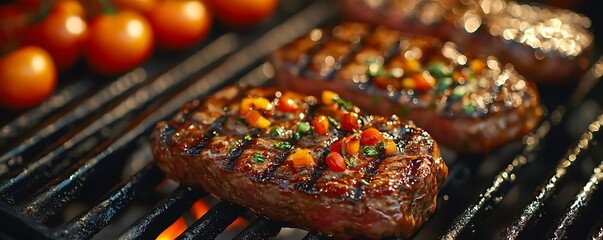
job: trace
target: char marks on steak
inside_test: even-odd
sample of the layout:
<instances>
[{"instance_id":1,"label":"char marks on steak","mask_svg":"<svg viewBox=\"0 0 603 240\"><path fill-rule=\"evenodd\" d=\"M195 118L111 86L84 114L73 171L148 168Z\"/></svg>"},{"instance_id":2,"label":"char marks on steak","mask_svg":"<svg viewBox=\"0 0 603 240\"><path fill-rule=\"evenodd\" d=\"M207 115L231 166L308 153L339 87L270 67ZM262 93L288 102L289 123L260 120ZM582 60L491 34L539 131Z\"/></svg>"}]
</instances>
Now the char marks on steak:
<instances>
[{"instance_id":1,"label":"char marks on steak","mask_svg":"<svg viewBox=\"0 0 603 240\"><path fill-rule=\"evenodd\" d=\"M539 96L533 84L523 78L509 65L503 65L496 58L489 56L483 57L460 53L454 44L449 42L443 43L434 38L409 36L383 26L373 27L360 23L348 22L329 29L316 29L276 51L270 58L274 66L277 85L312 95L319 95L323 89L331 89L370 113L384 115L397 114L401 117L412 120L420 127L426 130L441 144L460 152L487 152L505 143L522 137L537 125L542 115Z\"/></svg>"},{"instance_id":2,"label":"char marks on steak","mask_svg":"<svg viewBox=\"0 0 603 240\"><path fill-rule=\"evenodd\" d=\"M590 19L582 15L566 10L537 5L520 4L514 1L500 0L479 0L475 1L455 0L384 0L380 1L358 0L339 0L343 12L349 19L375 24L381 24L405 32L428 35L456 43L462 51L497 56L504 62L512 63L516 69L530 80L542 83L559 83L578 80L574 77L587 70L594 45L593 36L589 30L591 23Z\"/></svg>"},{"instance_id":3,"label":"char marks on steak","mask_svg":"<svg viewBox=\"0 0 603 240\"><path fill-rule=\"evenodd\" d=\"M357 107L352 107L347 111L341 110L346 106L334 104L322 104L314 97L268 88L246 88L238 86L229 86L202 101L198 101L185 105L173 119L158 123L152 134L151 143L154 156L159 166L170 177L187 185L200 187L222 199L243 205L274 220L281 220L293 225L316 230L339 237L408 237L435 211L437 194L447 175L447 167L441 158L437 144L425 131L395 116L387 117L363 115ZM368 128L377 128L383 138L376 147L360 145L360 153L353 154L347 141L343 150L333 150L332 145L342 139L352 139ZM319 135L316 125L310 132L303 132L300 125L322 116L330 116L328 132ZM325 157L334 151L339 151L348 160L344 171L332 170ZM346 114L358 114L358 129L351 131L344 130L342 116ZM270 121L269 127L245 110L250 104L260 112L262 117ZM305 151L310 154L309 162L295 160L297 153ZM295 112L281 110L283 101L295 107ZM393 151L384 146L382 142L392 142L395 147ZM371 153L366 147L379 151Z\"/></svg>"}]
</instances>

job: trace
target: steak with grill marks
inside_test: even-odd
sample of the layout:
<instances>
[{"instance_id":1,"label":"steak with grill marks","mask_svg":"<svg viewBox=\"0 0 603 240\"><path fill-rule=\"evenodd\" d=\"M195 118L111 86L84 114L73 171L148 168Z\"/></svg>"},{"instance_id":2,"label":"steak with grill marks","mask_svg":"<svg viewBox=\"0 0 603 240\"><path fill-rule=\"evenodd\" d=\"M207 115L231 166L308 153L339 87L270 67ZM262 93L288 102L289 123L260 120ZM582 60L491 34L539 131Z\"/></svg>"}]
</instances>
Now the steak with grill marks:
<instances>
[{"instance_id":1,"label":"steak with grill marks","mask_svg":"<svg viewBox=\"0 0 603 240\"><path fill-rule=\"evenodd\" d=\"M402 120L394 115L387 117L363 114L359 109L332 93L323 94L323 102L314 97L270 88L247 88L239 86L229 86L202 101L186 104L172 120L158 123L151 136L152 151L159 166L170 177L186 185L200 187L222 199L246 206L261 215L299 227L315 230L337 237L409 237L435 211L437 194L447 176L447 168L440 155L438 146L428 133L408 121ZM340 161L334 161L334 155L341 157Z\"/></svg>"},{"instance_id":2,"label":"steak with grill marks","mask_svg":"<svg viewBox=\"0 0 603 240\"><path fill-rule=\"evenodd\" d=\"M410 36L383 26L372 27L361 23L347 22L331 28L316 29L281 48L270 57L274 66L277 85L311 95L318 95L324 89L331 89L370 113L384 115L394 114L413 121L420 127L426 130L441 144L459 152L483 153L522 137L539 123L542 115L539 95L533 83L526 80L509 65L504 65L492 56L475 56L459 52L453 43L440 41L434 38Z\"/></svg>"}]
</instances>

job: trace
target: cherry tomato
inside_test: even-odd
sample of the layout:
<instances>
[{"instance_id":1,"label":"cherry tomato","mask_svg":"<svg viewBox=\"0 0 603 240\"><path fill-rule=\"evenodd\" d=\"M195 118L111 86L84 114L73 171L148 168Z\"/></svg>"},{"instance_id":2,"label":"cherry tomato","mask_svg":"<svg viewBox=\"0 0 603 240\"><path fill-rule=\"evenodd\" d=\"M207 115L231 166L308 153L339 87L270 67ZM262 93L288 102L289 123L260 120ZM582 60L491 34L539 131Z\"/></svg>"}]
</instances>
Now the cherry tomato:
<instances>
[{"instance_id":1,"label":"cherry tomato","mask_svg":"<svg viewBox=\"0 0 603 240\"><path fill-rule=\"evenodd\" d=\"M112 5L121 10L132 10L143 14L146 15L152 11L156 6L158 1L154 0L112 0Z\"/></svg>"},{"instance_id":2,"label":"cherry tomato","mask_svg":"<svg viewBox=\"0 0 603 240\"><path fill-rule=\"evenodd\" d=\"M16 5L0 5L0 53L8 51L18 46L20 38L21 39L27 25L28 18L27 14L23 11Z\"/></svg>"},{"instance_id":3,"label":"cherry tomato","mask_svg":"<svg viewBox=\"0 0 603 240\"><path fill-rule=\"evenodd\" d=\"M327 155L326 162L327 166L333 171L338 172L342 172L346 170L346 164L344 159L339 153L335 152L331 152Z\"/></svg>"},{"instance_id":4,"label":"cherry tomato","mask_svg":"<svg viewBox=\"0 0 603 240\"><path fill-rule=\"evenodd\" d=\"M344 138L341 138L332 143L330 147L330 151L333 152L341 153L342 145Z\"/></svg>"},{"instance_id":5,"label":"cherry tomato","mask_svg":"<svg viewBox=\"0 0 603 240\"><path fill-rule=\"evenodd\" d=\"M217 19L229 27L237 29L246 28L257 24L267 19L275 10L279 0L208 0L213 9Z\"/></svg>"},{"instance_id":6,"label":"cherry tomato","mask_svg":"<svg viewBox=\"0 0 603 240\"><path fill-rule=\"evenodd\" d=\"M33 106L45 100L52 92L56 86L57 76L57 72L50 56L44 49L36 46L24 46L0 58L0 104L12 108L25 108Z\"/></svg>"},{"instance_id":7,"label":"cherry tomato","mask_svg":"<svg viewBox=\"0 0 603 240\"><path fill-rule=\"evenodd\" d=\"M88 36L84 52L86 59L93 69L99 72L107 74L116 74L124 72L133 68L141 64L148 59L153 49L152 29L146 19L139 14L128 10L125 10L114 14L107 14L101 15L90 23L88 30Z\"/></svg>"},{"instance_id":8,"label":"cherry tomato","mask_svg":"<svg viewBox=\"0 0 603 240\"><path fill-rule=\"evenodd\" d=\"M371 128L364 130L361 134L361 140L363 144L368 145L373 145L378 143L384 140L384 138L380 131L375 128L371 127Z\"/></svg>"},{"instance_id":9,"label":"cherry tomato","mask_svg":"<svg viewBox=\"0 0 603 240\"><path fill-rule=\"evenodd\" d=\"M212 19L206 6L201 1L195 1L188 0L184 1L163 1L149 13L149 19L153 29L157 43L161 46L170 49L182 49L194 45L207 36L212 24Z\"/></svg>"},{"instance_id":10,"label":"cherry tomato","mask_svg":"<svg viewBox=\"0 0 603 240\"><path fill-rule=\"evenodd\" d=\"M297 111L298 107L294 100L283 96L283 97L280 98L278 103L277 106L278 110L285 112L294 113Z\"/></svg>"},{"instance_id":11,"label":"cherry tomato","mask_svg":"<svg viewBox=\"0 0 603 240\"><path fill-rule=\"evenodd\" d=\"M71 10L62 9L61 12L54 12L48 15L45 19L35 24L27 30L24 41L25 43L39 46L47 50L50 54L59 70L64 70L70 67L80 58L86 35L87 24L81 16L70 13ZM78 4L77 2L71 4Z\"/></svg>"}]
</instances>

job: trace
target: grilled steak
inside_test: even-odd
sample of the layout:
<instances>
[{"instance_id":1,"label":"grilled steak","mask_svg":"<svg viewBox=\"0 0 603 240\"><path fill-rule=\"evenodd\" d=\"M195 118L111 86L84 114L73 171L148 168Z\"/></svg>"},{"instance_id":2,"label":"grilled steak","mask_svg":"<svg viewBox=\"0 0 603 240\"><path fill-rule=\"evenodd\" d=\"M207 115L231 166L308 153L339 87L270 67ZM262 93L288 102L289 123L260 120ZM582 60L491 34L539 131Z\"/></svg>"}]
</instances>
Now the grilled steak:
<instances>
[{"instance_id":1,"label":"grilled steak","mask_svg":"<svg viewBox=\"0 0 603 240\"><path fill-rule=\"evenodd\" d=\"M576 80L576 76L587 69L594 44L592 33L588 29L591 24L591 20L582 15L566 10L527 5L505 0L481 0L475 1L453 0L389 0L379 1L357 0L340 0L343 12L351 19L377 24L382 24L401 31L425 34L456 43L465 52L470 51L499 57L503 62L512 63L518 71L531 80L543 83L559 83Z\"/></svg>"},{"instance_id":2,"label":"grilled steak","mask_svg":"<svg viewBox=\"0 0 603 240\"><path fill-rule=\"evenodd\" d=\"M442 43L433 38L411 37L382 26L372 28L364 24L349 22L330 29L316 29L278 50L270 57L276 72L276 83L282 87L317 96L324 89L333 89L344 98L349 100L371 113L380 115L397 114L401 117L412 120L420 127L425 129L441 144L460 152L486 152L509 141L520 138L536 126L542 115L539 96L533 84L523 78L509 65L503 65L496 58L466 55L459 52L452 42Z\"/></svg>"},{"instance_id":3,"label":"grilled steak","mask_svg":"<svg viewBox=\"0 0 603 240\"><path fill-rule=\"evenodd\" d=\"M438 146L428 133L407 121L401 120L394 115L390 117L363 115L359 109L332 92L324 91L322 104L315 97L265 88L244 89L238 86L230 86L203 101L197 101L183 107L176 117L166 122L158 123L151 137L152 150L158 165L170 177L190 186L198 186L222 199L243 205L274 220L285 221L292 225L316 230L338 237L361 237L378 238L391 236L409 237L436 209L436 196L447 175L447 168L440 155Z\"/></svg>"}]
</instances>

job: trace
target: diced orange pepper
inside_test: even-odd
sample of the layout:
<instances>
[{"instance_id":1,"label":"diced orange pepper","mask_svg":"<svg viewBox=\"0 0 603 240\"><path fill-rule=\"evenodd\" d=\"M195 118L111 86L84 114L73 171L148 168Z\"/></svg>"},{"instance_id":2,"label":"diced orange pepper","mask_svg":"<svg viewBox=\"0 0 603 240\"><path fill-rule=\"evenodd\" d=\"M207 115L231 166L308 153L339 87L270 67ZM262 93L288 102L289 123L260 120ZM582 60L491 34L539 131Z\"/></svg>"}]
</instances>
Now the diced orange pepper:
<instances>
[{"instance_id":1,"label":"diced orange pepper","mask_svg":"<svg viewBox=\"0 0 603 240\"><path fill-rule=\"evenodd\" d=\"M416 74L418 75L414 75L412 78L414 81L415 88L414 89L421 91L426 91L432 89L435 85L435 79L432 79L434 78L430 76L426 76L423 74Z\"/></svg>"},{"instance_id":2,"label":"diced orange pepper","mask_svg":"<svg viewBox=\"0 0 603 240\"><path fill-rule=\"evenodd\" d=\"M485 69L486 65L483 60L479 59L475 59L470 62L470 68L473 72L478 74L482 72Z\"/></svg>"},{"instance_id":3,"label":"diced orange pepper","mask_svg":"<svg viewBox=\"0 0 603 240\"><path fill-rule=\"evenodd\" d=\"M266 128L270 126L271 122L267 119L262 116L257 110L249 110L245 116L247 122L250 126L260 128Z\"/></svg>"},{"instance_id":4,"label":"diced orange pepper","mask_svg":"<svg viewBox=\"0 0 603 240\"><path fill-rule=\"evenodd\" d=\"M314 130L315 130L317 134L322 135L327 135L329 131L329 125L328 118L322 115L316 117L310 121L313 126L314 126Z\"/></svg>"},{"instance_id":5,"label":"diced orange pepper","mask_svg":"<svg viewBox=\"0 0 603 240\"><path fill-rule=\"evenodd\" d=\"M385 150L385 154L391 154L397 152L397 148L396 144L393 140L389 139L386 139L384 143Z\"/></svg>"},{"instance_id":6,"label":"diced orange pepper","mask_svg":"<svg viewBox=\"0 0 603 240\"><path fill-rule=\"evenodd\" d=\"M272 105L268 99L261 97L256 98L252 98L248 97L250 98L244 98L241 103L239 114L243 115L247 114L248 111L253 109L258 110L270 110L272 107Z\"/></svg>"},{"instance_id":7,"label":"diced orange pepper","mask_svg":"<svg viewBox=\"0 0 603 240\"><path fill-rule=\"evenodd\" d=\"M340 98L338 94L332 91L326 90L325 89L322 93L321 99L323 104L328 105L334 104L333 99L338 99Z\"/></svg>"},{"instance_id":8,"label":"diced orange pepper","mask_svg":"<svg viewBox=\"0 0 603 240\"><path fill-rule=\"evenodd\" d=\"M418 60L414 59L409 59L411 60L407 60L404 64L404 68L403 66L405 72L411 72L409 73L416 72L417 72L421 70L421 64Z\"/></svg>"},{"instance_id":9,"label":"diced orange pepper","mask_svg":"<svg viewBox=\"0 0 603 240\"><path fill-rule=\"evenodd\" d=\"M375 128L371 127L371 128L364 130L361 134L361 140L364 145L374 145L384 140L384 138L380 131Z\"/></svg>"},{"instance_id":10,"label":"diced orange pepper","mask_svg":"<svg viewBox=\"0 0 603 240\"><path fill-rule=\"evenodd\" d=\"M301 167L313 164L314 161L309 149L297 149L291 154L290 159L295 167Z\"/></svg>"},{"instance_id":11,"label":"diced orange pepper","mask_svg":"<svg viewBox=\"0 0 603 240\"><path fill-rule=\"evenodd\" d=\"M350 156L355 154L358 153L360 146L360 141L357 136L358 135L353 135L346 137L346 140L344 141L345 147L344 147L346 154Z\"/></svg>"}]
</instances>

